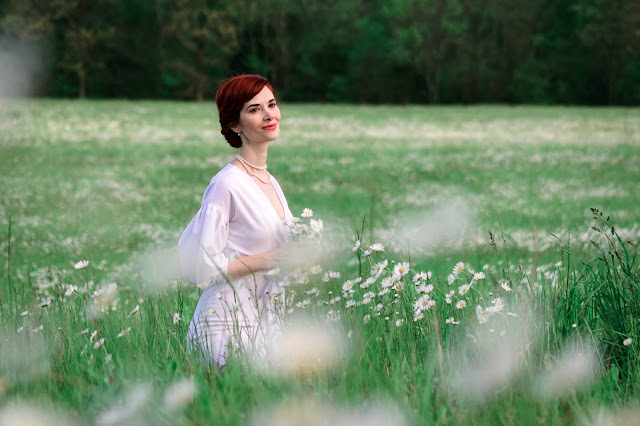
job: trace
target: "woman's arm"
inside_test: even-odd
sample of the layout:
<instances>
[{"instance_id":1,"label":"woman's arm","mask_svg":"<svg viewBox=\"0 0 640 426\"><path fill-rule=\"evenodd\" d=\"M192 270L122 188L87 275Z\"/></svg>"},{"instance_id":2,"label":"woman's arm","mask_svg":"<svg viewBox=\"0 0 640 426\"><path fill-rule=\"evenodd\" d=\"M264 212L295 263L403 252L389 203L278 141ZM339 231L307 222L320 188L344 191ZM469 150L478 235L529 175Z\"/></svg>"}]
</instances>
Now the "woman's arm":
<instances>
[{"instance_id":1,"label":"woman's arm","mask_svg":"<svg viewBox=\"0 0 640 426\"><path fill-rule=\"evenodd\" d=\"M265 253L243 257L239 259L228 262L227 271L227 275L229 279L233 280L259 272L266 271L275 267L274 256L274 251Z\"/></svg>"}]
</instances>

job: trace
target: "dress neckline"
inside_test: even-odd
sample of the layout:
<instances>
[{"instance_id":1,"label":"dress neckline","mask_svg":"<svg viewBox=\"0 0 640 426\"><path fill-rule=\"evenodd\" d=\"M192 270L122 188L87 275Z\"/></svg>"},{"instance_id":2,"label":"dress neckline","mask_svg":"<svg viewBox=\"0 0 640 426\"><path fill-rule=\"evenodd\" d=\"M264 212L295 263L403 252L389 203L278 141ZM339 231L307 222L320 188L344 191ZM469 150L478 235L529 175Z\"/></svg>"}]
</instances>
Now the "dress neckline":
<instances>
[{"instance_id":1,"label":"dress neckline","mask_svg":"<svg viewBox=\"0 0 640 426\"><path fill-rule=\"evenodd\" d=\"M255 188L263 197L267 204L269 204L276 217L281 221L285 220L287 216L287 212L282 198L280 188L279 190L279 185L273 176L271 174L271 182L280 203L283 210L283 217L280 217L275 207L271 202L266 195L258 185L253 179L253 178L243 171L238 167L228 162L227 167L235 169L241 174L245 176L252 182Z\"/></svg>"}]
</instances>

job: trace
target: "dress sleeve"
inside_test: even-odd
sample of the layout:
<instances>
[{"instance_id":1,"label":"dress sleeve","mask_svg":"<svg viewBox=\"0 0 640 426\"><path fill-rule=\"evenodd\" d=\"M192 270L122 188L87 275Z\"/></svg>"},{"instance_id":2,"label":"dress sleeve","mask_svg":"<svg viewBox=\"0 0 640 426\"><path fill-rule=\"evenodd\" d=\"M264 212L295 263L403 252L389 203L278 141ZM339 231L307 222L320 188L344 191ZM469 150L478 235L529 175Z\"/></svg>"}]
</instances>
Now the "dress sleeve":
<instances>
[{"instance_id":1,"label":"dress sleeve","mask_svg":"<svg viewBox=\"0 0 640 426\"><path fill-rule=\"evenodd\" d=\"M206 287L210 282L224 282L228 264L228 260L223 251L228 239L229 229L229 221L226 215L216 206L205 202L183 233L178 244L180 260L183 276L189 281L202 288Z\"/></svg>"}]
</instances>

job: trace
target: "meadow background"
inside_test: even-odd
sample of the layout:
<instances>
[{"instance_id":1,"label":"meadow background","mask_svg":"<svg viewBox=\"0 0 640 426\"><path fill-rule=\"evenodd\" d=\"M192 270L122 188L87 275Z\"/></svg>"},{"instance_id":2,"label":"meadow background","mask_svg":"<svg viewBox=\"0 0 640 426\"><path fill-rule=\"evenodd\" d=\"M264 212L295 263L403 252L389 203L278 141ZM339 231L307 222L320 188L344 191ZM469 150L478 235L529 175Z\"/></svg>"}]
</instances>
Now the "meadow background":
<instances>
[{"instance_id":1,"label":"meadow background","mask_svg":"<svg viewBox=\"0 0 640 426\"><path fill-rule=\"evenodd\" d=\"M324 222L325 239L333 243L330 254L319 261L323 271L341 272L339 280L308 273L308 283L290 285L294 314L310 311L338 325L348 348L326 371L288 377L265 375L250 368L238 357L223 374L202 366L185 350L186 331L201 291L179 278L171 257L181 232L198 209L202 193L212 176L234 157L219 132L215 104L160 101L16 99L3 102L0 108L0 251L4 257L0 287L2 338L0 349L0 394L5 422L14 413L81 423L122 424L304 424L357 424L517 424L624 424L634 416L639 392L640 294L636 253L640 230L640 109L628 108L504 106L426 106L282 104L282 136L270 146L269 170L277 177L296 216L307 206ZM436 304L415 322L412 305L420 295L409 274L404 288L362 304L364 289L342 295L345 281L368 276L371 266L388 258L388 276L396 263L410 262L412 271L431 271L432 297ZM503 297L504 307L482 325L475 305L496 306L495 297ZM457 289L470 279L469 270L485 273L464 298ZM465 267L452 285L446 279L458 261ZM386 248L365 258L362 251L375 242ZM453 305L444 300L450 290L455 291ZM463 298L469 306L457 310L454 305ZM75 269L75 263L87 259L88 267ZM30 408L16 408L15 401L24 401ZM604 212L600 222L590 208ZM460 325L444 322L453 315ZM362 249L351 250L357 238ZM309 299L308 308L295 304Z\"/></svg>"}]
</instances>

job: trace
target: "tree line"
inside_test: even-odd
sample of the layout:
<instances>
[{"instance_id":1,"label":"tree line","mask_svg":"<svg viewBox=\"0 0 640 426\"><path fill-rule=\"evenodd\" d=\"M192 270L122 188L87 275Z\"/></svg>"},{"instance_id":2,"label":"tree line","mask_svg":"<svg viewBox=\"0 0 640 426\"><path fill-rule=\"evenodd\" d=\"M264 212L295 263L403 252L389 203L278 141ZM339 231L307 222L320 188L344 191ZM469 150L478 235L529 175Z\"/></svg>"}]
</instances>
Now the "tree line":
<instances>
[{"instance_id":1,"label":"tree line","mask_svg":"<svg viewBox=\"0 0 640 426\"><path fill-rule=\"evenodd\" d=\"M243 72L260 73L270 79L280 98L292 101L364 102L371 103L472 103L483 102L605 104L640 104L640 1L634 0L129 0L0 0L0 40L45 52L46 82L39 87L40 96L194 99L199 101L212 98L221 79Z\"/></svg>"}]
</instances>

